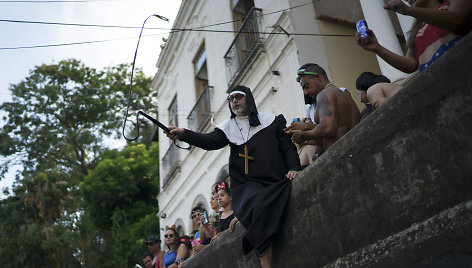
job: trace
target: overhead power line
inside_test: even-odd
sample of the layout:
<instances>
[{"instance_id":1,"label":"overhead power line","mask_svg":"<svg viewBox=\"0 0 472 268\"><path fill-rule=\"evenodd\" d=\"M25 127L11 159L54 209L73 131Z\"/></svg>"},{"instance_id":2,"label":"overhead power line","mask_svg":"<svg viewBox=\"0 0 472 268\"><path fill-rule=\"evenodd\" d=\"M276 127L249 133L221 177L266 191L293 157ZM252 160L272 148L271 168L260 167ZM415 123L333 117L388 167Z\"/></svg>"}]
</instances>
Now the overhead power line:
<instances>
[{"instance_id":1,"label":"overhead power line","mask_svg":"<svg viewBox=\"0 0 472 268\"><path fill-rule=\"evenodd\" d=\"M33 0L35 1L31 0L27 1L28 0L21 1L23 0L15 0L5 1L1 0L0 3L36 3L34 4L43 3L68 3L87 2L108 2L121 1L125 1L123 0Z\"/></svg>"},{"instance_id":2,"label":"overhead power line","mask_svg":"<svg viewBox=\"0 0 472 268\"><path fill-rule=\"evenodd\" d=\"M90 27L112 28L131 29L139 29L142 27L136 26L124 26L110 25L90 24L71 23L51 22L35 21L15 20L0 19L0 22L20 23L31 24L37 24L52 25L69 26ZM164 28L148 27L144 29L148 29L168 30L171 30L168 28Z\"/></svg>"},{"instance_id":3,"label":"overhead power line","mask_svg":"<svg viewBox=\"0 0 472 268\"><path fill-rule=\"evenodd\" d=\"M77 45L97 43L115 41L133 38L136 37L127 37L125 38L110 39L90 41L77 42L65 43L42 45L29 46L7 47L0 47L0 50L10 50L21 49L40 48L53 47L64 46ZM356 35L350 34L316 34L308 33L310 34L298 33L288 33L289 35L302 36L306 36L329 37L353 37ZM222 33L238 33L237 31L213 30L208 30L200 29L202 30L194 29L178 29L170 32L170 33L178 31L180 32L183 31L209 32ZM240 33L259 34L285 35L287 35L286 32L242 32ZM168 34L166 33L161 33L157 34L146 35L142 37L154 36Z\"/></svg>"},{"instance_id":4,"label":"overhead power line","mask_svg":"<svg viewBox=\"0 0 472 268\"><path fill-rule=\"evenodd\" d=\"M0 19L0 22L18 23L35 24L53 25L68 26L91 27L115 28L134 29L141 29L141 26L128 26L110 25L92 24L70 23L53 22L35 21L16 20ZM199 27L183 29L172 29L174 31L186 31L196 29L200 29L232 23L242 21L245 19L239 19L237 20L227 21L208 25L204 25ZM289 8L276 11L264 14L262 15L269 15L301 7L313 2L309 2L304 4L303 4ZM171 30L170 28L149 27L145 27L144 29ZM104 1L112 1L110 0L101 0ZM96 0L94 1L100 1Z\"/></svg>"},{"instance_id":5,"label":"overhead power line","mask_svg":"<svg viewBox=\"0 0 472 268\"><path fill-rule=\"evenodd\" d=\"M202 32L227 33L239 33L239 31L229 30L214 30L206 29L204 28L212 27L235 22L243 20L234 20L192 28L176 28L172 29L155 27L147 27L143 29L165 30L168 31L159 34L145 35L145 37L160 35L177 32L189 31ZM98 24L90 24L68 23L52 22L32 21L0 19L0 22L19 23L36 24L53 25L68 26L91 27L114 28L131 29L142 28L137 26L102 25ZM115 41L133 38L136 37L125 37L127 38L108 39L102 40L88 41L65 43L41 45L28 46L6 47L0 48L0 50L8 50L23 49L40 48L66 46L88 44ZM303 33L273 32L242 32L240 33L263 34L280 34L300 36L312 36L335 37L354 37L354 34L325 34ZM292 7L263 14L264 15L270 15L305 6L314 2L309 2ZM91 1L114 1L112 0L88 0ZM69 0L72 1L88 1L86 0ZM54 2L65 2L63 1L51 1ZM14 3L19 1L10 1ZM0 1L0 2L9 2L7 1Z\"/></svg>"}]
</instances>

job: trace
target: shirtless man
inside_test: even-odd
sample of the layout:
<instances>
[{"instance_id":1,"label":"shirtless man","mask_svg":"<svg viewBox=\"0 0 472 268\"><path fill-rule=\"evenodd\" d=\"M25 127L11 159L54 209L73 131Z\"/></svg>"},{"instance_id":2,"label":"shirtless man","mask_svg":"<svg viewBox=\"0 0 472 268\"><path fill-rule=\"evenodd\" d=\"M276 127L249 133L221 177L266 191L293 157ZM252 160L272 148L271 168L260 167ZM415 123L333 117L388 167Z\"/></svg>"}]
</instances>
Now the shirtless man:
<instances>
[{"instance_id":1,"label":"shirtless man","mask_svg":"<svg viewBox=\"0 0 472 268\"><path fill-rule=\"evenodd\" d=\"M396 84L392 84L390 80L386 77L382 75L376 75L370 72L365 72L360 75L356 81L356 85L360 99L360 101L367 105L368 103L372 104L373 108L376 109L381 106L389 99L399 91L402 87Z\"/></svg>"},{"instance_id":2,"label":"shirtless man","mask_svg":"<svg viewBox=\"0 0 472 268\"><path fill-rule=\"evenodd\" d=\"M316 64L307 64L305 69L300 69L298 73L300 78L300 84L306 96L316 99L315 122L314 128L301 130L289 127L286 132L292 135L292 140L297 143L301 144L305 142L312 144L322 145L323 151L327 149L351 129L359 122L360 115L359 110L349 94L340 90L330 82L323 68Z\"/></svg>"}]
</instances>

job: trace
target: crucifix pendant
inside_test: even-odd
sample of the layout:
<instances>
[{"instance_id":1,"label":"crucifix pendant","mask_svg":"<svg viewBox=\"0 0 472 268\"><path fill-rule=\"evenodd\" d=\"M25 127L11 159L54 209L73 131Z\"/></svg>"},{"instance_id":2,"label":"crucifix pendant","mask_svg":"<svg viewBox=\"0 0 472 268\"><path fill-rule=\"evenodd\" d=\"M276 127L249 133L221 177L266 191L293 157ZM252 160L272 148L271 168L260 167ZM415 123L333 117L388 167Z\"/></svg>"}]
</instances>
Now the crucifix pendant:
<instances>
[{"instance_id":1,"label":"crucifix pendant","mask_svg":"<svg viewBox=\"0 0 472 268\"><path fill-rule=\"evenodd\" d=\"M239 153L239 157L240 157L244 158L245 164L245 173L247 176L248 172L248 160L254 160L254 157L248 155L248 149L246 143L244 146L244 154Z\"/></svg>"}]
</instances>

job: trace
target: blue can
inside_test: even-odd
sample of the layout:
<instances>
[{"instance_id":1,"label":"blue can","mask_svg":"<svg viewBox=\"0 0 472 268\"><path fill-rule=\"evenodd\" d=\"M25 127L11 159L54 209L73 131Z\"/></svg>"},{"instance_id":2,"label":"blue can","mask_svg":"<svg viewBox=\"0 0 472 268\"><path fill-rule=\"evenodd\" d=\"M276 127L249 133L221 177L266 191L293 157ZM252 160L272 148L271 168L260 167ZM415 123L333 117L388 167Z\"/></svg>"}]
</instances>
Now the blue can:
<instances>
[{"instance_id":1,"label":"blue can","mask_svg":"<svg viewBox=\"0 0 472 268\"><path fill-rule=\"evenodd\" d=\"M204 224L208 224L209 223L209 219L208 215L206 211L204 211L203 214L204 218L203 222Z\"/></svg>"},{"instance_id":2,"label":"blue can","mask_svg":"<svg viewBox=\"0 0 472 268\"><path fill-rule=\"evenodd\" d=\"M301 119L299 118L294 118L292 122L301 122Z\"/></svg>"},{"instance_id":3,"label":"blue can","mask_svg":"<svg viewBox=\"0 0 472 268\"><path fill-rule=\"evenodd\" d=\"M368 27L366 22L365 20L361 20L357 22L356 25L357 32L359 33L361 37L368 37L367 31Z\"/></svg>"}]
</instances>

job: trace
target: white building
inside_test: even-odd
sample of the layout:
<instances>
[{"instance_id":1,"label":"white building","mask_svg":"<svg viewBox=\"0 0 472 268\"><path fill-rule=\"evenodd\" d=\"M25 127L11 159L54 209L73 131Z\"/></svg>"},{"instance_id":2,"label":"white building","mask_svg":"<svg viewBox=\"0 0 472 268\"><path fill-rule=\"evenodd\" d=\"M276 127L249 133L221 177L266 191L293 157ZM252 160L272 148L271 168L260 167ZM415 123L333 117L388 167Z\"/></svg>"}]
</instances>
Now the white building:
<instances>
[{"instance_id":1,"label":"white building","mask_svg":"<svg viewBox=\"0 0 472 268\"><path fill-rule=\"evenodd\" d=\"M404 46L403 32L395 15L388 15L383 9L383 0L256 0L183 0L173 27L175 31L170 34L157 63L158 71L153 80L152 87L158 91L159 111L159 120L167 125L174 125L202 132L210 132L214 127L211 122L219 124L230 116L226 99L228 90L239 83L252 89L259 111L284 115L288 122L295 117L304 117L306 113L301 89L296 80L296 72L303 63L314 62L325 68L331 81L338 86L347 87L359 106L355 81L360 73L367 71L378 73L382 72L393 80L401 78L404 74L397 72L376 59L375 55L361 49L355 42L355 22L365 16L381 42L388 47L401 51ZM176 224L180 233L189 233L194 229L190 216L191 209L198 204L209 209L210 187L215 181L220 181L228 176L227 168L229 148L209 152L198 148L182 150L176 147L159 131L160 151L160 193L158 199L160 210L159 214L161 226Z\"/></svg>"}]
</instances>

